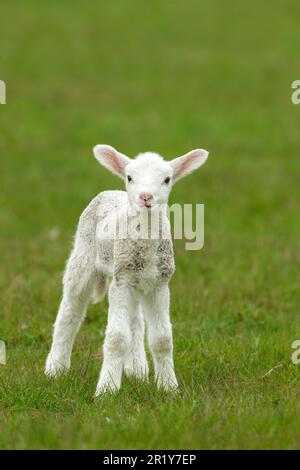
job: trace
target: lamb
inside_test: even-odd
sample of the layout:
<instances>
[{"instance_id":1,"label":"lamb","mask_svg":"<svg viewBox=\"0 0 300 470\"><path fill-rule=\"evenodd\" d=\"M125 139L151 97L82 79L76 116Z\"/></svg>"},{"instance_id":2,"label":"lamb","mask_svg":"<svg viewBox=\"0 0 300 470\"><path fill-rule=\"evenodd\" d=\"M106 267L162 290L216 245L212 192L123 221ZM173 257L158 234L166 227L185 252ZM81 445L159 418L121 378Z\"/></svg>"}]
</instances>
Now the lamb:
<instances>
[{"instance_id":1,"label":"lamb","mask_svg":"<svg viewBox=\"0 0 300 470\"><path fill-rule=\"evenodd\" d=\"M90 300L100 301L108 288L109 304L108 320L103 348L103 362L95 396L117 391L121 385L122 373L143 380L148 380L148 365L144 345L144 320L146 325L149 345L153 359L157 386L167 391L177 390L178 384L174 370L172 330L169 312L170 297L168 283L175 270L173 250L166 204L173 184L202 165L208 157L208 151L201 149L194 150L171 161L167 161L157 154L150 152L140 154L132 160L109 145L97 145L94 149L94 155L102 165L125 181L127 191L104 191L94 198L81 215L72 251L67 263L63 280L63 295L54 327L52 346L46 361L45 374L54 377L70 368L71 353L75 337L85 316ZM158 237L149 237L149 226L140 222L148 219L149 214L158 220ZM123 227L127 230L120 236ZM112 279L109 286L108 279Z\"/></svg>"}]
</instances>

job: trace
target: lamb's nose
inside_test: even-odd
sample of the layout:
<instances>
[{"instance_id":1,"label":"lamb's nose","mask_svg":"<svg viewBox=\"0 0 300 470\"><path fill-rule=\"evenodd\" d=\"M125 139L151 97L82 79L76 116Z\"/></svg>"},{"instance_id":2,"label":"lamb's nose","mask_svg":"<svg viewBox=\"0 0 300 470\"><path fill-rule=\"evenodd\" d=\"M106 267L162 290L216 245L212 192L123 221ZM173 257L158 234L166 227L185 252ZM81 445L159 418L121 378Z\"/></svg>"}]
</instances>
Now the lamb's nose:
<instances>
[{"instance_id":1,"label":"lamb's nose","mask_svg":"<svg viewBox=\"0 0 300 470\"><path fill-rule=\"evenodd\" d=\"M139 197L144 203L148 203L152 201L153 199L153 194L150 192L143 192L141 193L140 193Z\"/></svg>"}]
</instances>

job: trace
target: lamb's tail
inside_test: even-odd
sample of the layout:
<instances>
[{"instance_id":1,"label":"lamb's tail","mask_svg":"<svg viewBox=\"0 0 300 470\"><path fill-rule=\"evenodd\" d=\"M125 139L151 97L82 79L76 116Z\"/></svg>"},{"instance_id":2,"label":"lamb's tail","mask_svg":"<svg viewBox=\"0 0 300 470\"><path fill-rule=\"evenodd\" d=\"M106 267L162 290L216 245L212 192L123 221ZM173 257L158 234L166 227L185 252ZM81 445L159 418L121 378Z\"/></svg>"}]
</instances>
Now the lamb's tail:
<instances>
[{"instance_id":1,"label":"lamb's tail","mask_svg":"<svg viewBox=\"0 0 300 470\"><path fill-rule=\"evenodd\" d=\"M92 296L92 303L95 304L100 302L104 297L107 291L109 283L108 281L108 277L107 275L103 273L99 273L97 277Z\"/></svg>"}]
</instances>

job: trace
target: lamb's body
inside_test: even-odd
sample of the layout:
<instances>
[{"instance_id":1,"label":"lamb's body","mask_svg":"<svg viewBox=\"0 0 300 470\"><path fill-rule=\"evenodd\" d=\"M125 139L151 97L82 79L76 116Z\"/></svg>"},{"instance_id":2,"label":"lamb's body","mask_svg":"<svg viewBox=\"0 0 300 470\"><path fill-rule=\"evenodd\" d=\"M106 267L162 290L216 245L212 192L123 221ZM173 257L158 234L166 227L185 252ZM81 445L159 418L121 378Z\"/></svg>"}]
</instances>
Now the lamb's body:
<instances>
[{"instance_id":1,"label":"lamb's body","mask_svg":"<svg viewBox=\"0 0 300 470\"><path fill-rule=\"evenodd\" d=\"M73 249L67 264L64 279L64 295L55 326L53 346L47 362L47 371L50 375L70 367L70 359L73 341L85 314L86 308L90 300L99 301L105 293L109 278L113 278L110 288L110 306L117 302L118 316L124 316L122 324L108 323L106 348L117 357L113 358L115 374L106 371L109 367L102 367L102 375L97 390L99 394L108 388L119 388L121 377L121 363L119 356L125 356L125 373L147 379L148 367L144 347L144 311L145 311L149 332L157 326L155 310L151 312L150 304L159 306L159 301L169 303L168 282L174 272L174 258L168 218L164 213L160 213L162 218L161 236L153 239L140 237L134 232L134 238L116 238L115 222L127 222L128 231L140 223L139 215L128 216L128 199L126 191L105 191L95 197L81 215L78 226ZM162 324L162 330L158 337L152 333L152 341L157 343L160 350L165 348L172 355L171 325L167 316ZM177 383L173 372L169 387L174 387ZM174 368L170 359L170 367Z\"/></svg>"},{"instance_id":2,"label":"lamb's body","mask_svg":"<svg viewBox=\"0 0 300 470\"><path fill-rule=\"evenodd\" d=\"M168 218L164 209L170 189L171 177L175 181L201 164L207 157L207 152L196 150L169 163L154 153L143 154L133 161L108 146L97 146L94 153L102 164L127 180L127 191L105 191L92 200L81 216L78 226L73 249L66 266L63 283L64 291L54 328L53 343L46 364L46 374L53 376L64 370L69 369L73 343L90 301L99 300L105 294L109 278L113 278L109 287L109 312L104 347L104 359L96 392L97 396L108 390L116 390L120 388L123 368L128 375L133 375L141 379L148 379L148 366L144 346L144 320L147 326L148 340L154 362L157 384L167 390L177 388L177 380L174 372L172 330L169 313L169 292L168 283L174 271L174 258ZM151 231L146 221L151 213ZM134 177L125 174L125 167Z\"/></svg>"}]
</instances>

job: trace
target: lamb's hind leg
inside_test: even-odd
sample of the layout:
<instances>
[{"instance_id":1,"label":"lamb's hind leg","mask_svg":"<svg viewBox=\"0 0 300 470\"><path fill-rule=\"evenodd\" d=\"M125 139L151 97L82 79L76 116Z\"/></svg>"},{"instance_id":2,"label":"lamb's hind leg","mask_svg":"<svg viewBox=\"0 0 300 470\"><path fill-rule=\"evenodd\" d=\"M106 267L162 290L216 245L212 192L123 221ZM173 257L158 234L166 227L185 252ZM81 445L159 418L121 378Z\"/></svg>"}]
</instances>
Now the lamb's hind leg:
<instances>
[{"instance_id":1,"label":"lamb's hind leg","mask_svg":"<svg viewBox=\"0 0 300 470\"><path fill-rule=\"evenodd\" d=\"M132 306L130 328L131 326L132 337L131 346L129 351L125 359L125 364L124 369L125 373L128 377L132 376L137 378L141 380L148 380L148 365L145 351L144 342L144 316L141 307L135 301Z\"/></svg>"},{"instance_id":2,"label":"lamb's hind leg","mask_svg":"<svg viewBox=\"0 0 300 470\"><path fill-rule=\"evenodd\" d=\"M97 272L91 299L93 304L96 304L100 302L106 294L108 286L108 279L107 275L101 272Z\"/></svg>"},{"instance_id":3,"label":"lamb's hind leg","mask_svg":"<svg viewBox=\"0 0 300 470\"><path fill-rule=\"evenodd\" d=\"M63 295L54 327L52 346L46 361L45 373L50 376L54 376L70 368L71 353L75 337L84 318L89 301L94 287L95 279L95 270L92 259L88 255L80 254L73 250L66 267L63 283L64 285Z\"/></svg>"}]
</instances>

